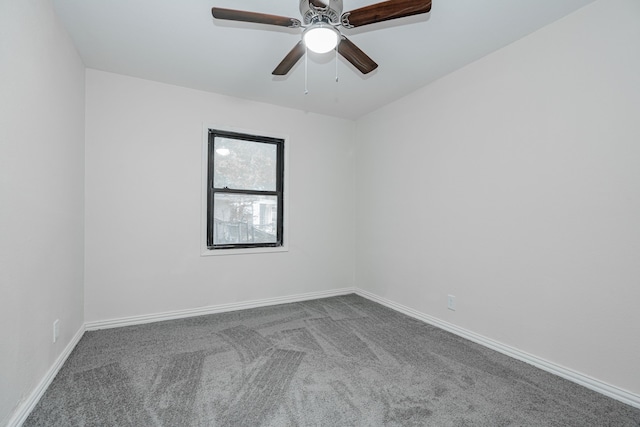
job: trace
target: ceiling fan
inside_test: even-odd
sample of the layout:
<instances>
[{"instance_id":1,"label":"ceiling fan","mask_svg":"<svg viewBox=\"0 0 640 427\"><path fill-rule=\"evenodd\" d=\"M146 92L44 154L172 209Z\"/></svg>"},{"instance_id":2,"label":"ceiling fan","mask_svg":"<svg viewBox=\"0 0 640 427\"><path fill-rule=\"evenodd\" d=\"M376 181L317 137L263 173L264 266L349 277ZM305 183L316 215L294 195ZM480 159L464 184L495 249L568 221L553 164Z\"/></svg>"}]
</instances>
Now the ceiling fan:
<instances>
[{"instance_id":1,"label":"ceiling fan","mask_svg":"<svg viewBox=\"0 0 640 427\"><path fill-rule=\"evenodd\" d=\"M302 40L298 42L273 71L272 75L286 75L304 55L307 48L318 53L325 53L334 49L363 74L369 73L379 67L375 62L339 31L339 27L352 28L413 15L426 13L431 10L431 0L389 0L367 6L343 13L343 0L300 0L300 10L302 21L298 19L274 15L238 10L213 7L212 11L213 17L217 19L248 22L294 28L303 28Z\"/></svg>"}]
</instances>

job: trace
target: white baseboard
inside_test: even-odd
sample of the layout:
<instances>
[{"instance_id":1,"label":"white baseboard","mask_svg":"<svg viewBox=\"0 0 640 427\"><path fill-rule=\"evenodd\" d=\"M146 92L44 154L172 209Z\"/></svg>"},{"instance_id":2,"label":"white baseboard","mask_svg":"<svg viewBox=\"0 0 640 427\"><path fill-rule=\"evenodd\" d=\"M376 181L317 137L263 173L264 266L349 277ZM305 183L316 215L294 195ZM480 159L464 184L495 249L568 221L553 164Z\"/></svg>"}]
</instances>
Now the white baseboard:
<instances>
[{"instance_id":1,"label":"white baseboard","mask_svg":"<svg viewBox=\"0 0 640 427\"><path fill-rule=\"evenodd\" d=\"M546 360L465 329L379 296L370 292L357 288L355 293L363 297L388 307L392 309L447 331L516 359L573 382L634 407L640 408L640 395L622 389Z\"/></svg>"},{"instance_id":2,"label":"white baseboard","mask_svg":"<svg viewBox=\"0 0 640 427\"><path fill-rule=\"evenodd\" d=\"M97 321L85 322L85 329L89 331L142 324L177 319L213 314L232 311L303 301L349 294L356 292L356 288L343 288L333 290L316 292L241 302L202 307L198 308L172 311L167 312Z\"/></svg>"},{"instance_id":3,"label":"white baseboard","mask_svg":"<svg viewBox=\"0 0 640 427\"><path fill-rule=\"evenodd\" d=\"M74 336L36 387L30 394L18 407L8 422L7 427L17 427L22 425L45 392L67 359L82 337L85 331L84 325L79 329Z\"/></svg>"}]
</instances>

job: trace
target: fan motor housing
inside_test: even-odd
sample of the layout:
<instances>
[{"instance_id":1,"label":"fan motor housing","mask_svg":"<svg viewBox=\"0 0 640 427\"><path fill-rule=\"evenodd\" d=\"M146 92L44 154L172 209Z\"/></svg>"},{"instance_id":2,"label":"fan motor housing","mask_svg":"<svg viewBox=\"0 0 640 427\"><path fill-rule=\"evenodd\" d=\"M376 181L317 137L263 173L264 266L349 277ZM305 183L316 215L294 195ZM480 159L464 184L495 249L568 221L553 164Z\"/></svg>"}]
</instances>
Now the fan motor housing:
<instances>
[{"instance_id":1,"label":"fan motor housing","mask_svg":"<svg viewBox=\"0 0 640 427\"><path fill-rule=\"evenodd\" d=\"M310 0L300 0L300 11L304 25L312 24L320 21L335 24L339 23L343 8L343 0L322 0L329 5L322 8L311 5Z\"/></svg>"}]
</instances>

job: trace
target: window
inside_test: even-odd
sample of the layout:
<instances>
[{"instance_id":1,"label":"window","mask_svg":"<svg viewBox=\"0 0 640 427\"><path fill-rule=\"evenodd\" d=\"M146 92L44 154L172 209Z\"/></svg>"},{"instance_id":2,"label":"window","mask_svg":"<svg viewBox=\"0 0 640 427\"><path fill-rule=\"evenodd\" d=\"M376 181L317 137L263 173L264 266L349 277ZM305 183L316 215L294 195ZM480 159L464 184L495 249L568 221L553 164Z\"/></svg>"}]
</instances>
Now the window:
<instances>
[{"instance_id":1,"label":"window","mask_svg":"<svg viewBox=\"0 0 640 427\"><path fill-rule=\"evenodd\" d=\"M283 247L284 185L284 139L210 129L208 133L207 162L207 248L211 250L222 249Z\"/></svg>"}]
</instances>

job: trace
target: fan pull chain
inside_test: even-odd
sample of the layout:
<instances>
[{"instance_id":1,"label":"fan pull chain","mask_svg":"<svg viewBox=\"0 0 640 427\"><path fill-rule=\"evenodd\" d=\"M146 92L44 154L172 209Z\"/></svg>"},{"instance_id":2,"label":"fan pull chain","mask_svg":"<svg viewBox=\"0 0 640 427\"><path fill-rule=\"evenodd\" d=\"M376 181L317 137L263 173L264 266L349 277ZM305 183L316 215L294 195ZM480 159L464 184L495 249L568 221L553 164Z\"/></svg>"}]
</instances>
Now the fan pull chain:
<instances>
[{"instance_id":1,"label":"fan pull chain","mask_svg":"<svg viewBox=\"0 0 640 427\"><path fill-rule=\"evenodd\" d=\"M335 81L337 82L339 81L338 72L338 48L336 45L335 52L335 62L336 66L335 70L336 72L335 77Z\"/></svg>"},{"instance_id":2,"label":"fan pull chain","mask_svg":"<svg viewBox=\"0 0 640 427\"><path fill-rule=\"evenodd\" d=\"M307 95L308 93L308 49L305 43L305 87L304 94Z\"/></svg>"}]
</instances>

